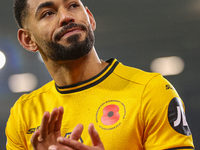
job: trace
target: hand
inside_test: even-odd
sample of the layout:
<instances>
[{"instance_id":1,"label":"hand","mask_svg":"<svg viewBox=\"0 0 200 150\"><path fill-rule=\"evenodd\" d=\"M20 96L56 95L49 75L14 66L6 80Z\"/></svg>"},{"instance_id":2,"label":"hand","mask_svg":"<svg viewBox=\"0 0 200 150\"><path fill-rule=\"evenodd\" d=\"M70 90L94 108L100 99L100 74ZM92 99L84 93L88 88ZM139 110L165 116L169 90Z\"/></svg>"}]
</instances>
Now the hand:
<instances>
[{"instance_id":1,"label":"hand","mask_svg":"<svg viewBox=\"0 0 200 150\"><path fill-rule=\"evenodd\" d=\"M60 108L54 108L51 114L49 112L45 112L43 116L41 125L39 130L36 131L33 135L31 139L31 142L34 150L47 150L50 145L58 143L57 142L57 138L61 136L61 132L60 130L62 122L63 115L64 111L63 107L58 107Z\"/></svg>"},{"instance_id":2,"label":"hand","mask_svg":"<svg viewBox=\"0 0 200 150\"><path fill-rule=\"evenodd\" d=\"M93 145L92 147L84 145L83 143L78 142L76 137L76 139L77 140L72 139L70 139L63 137L59 137L57 140L57 142L60 144L58 145L53 145L49 147L49 150L74 150L72 149L77 150L104 150L104 148L103 143L102 143L100 138L99 135L95 129L93 124L90 124L88 130L90 136L92 141ZM79 139L82 132L83 128L81 128L81 125L77 125L73 131L74 133L74 135L80 135L78 136L77 137L79 137Z\"/></svg>"}]
</instances>

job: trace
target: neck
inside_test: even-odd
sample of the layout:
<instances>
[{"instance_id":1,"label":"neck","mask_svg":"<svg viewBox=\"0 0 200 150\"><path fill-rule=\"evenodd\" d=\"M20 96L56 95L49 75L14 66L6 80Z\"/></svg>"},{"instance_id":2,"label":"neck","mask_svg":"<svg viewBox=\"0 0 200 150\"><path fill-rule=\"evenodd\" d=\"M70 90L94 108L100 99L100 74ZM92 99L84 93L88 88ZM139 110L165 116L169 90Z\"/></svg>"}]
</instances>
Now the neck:
<instances>
[{"instance_id":1,"label":"neck","mask_svg":"<svg viewBox=\"0 0 200 150\"><path fill-rule=\"evenodd\" d=\"M87 55L83 57L76 60L72 60L63 62L54 62L50 60L46 61L45 64L48 70L52 77L55 81L58 86L65 86L70 85L84 81L93 77L98 74L109 64L99 59L98 55L97 55L95 50L93 47L93 50Z\"/></svg>"}]
</instances>

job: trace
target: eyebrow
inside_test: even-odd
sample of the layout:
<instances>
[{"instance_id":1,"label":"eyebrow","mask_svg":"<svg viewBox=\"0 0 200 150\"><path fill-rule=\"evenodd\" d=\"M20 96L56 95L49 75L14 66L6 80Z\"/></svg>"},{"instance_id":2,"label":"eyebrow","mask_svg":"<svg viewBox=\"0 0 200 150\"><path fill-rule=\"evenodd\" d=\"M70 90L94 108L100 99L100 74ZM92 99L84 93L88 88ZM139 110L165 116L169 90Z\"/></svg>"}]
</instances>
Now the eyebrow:
<instances>
[{"instance_id":1,"label":"eyebrow","mask_svg":"<svg viewBox=\"0 0 200 150\"><path fill-rule=\"evenodd\" d=\"M40 10L46 7L53 6L54 4L54 2L50 1L42 3L38 6L38 7L36 11L35 16L36 17Z\"/></svg>"}]
</instances>

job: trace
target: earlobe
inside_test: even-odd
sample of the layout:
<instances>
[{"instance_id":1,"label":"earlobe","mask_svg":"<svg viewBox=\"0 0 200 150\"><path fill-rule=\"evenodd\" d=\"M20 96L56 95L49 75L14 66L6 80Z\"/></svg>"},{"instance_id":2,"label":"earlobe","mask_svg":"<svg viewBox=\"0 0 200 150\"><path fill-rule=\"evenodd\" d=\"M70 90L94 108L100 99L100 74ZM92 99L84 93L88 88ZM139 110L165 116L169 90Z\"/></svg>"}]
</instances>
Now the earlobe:
<instances>
[{"instance_id":1,"label":"earlobe","mask_svg":"<svg viewBox=\"0 0 200 150\"><path fill-rule=\"evenodd\" d=\"M89 7L85 7L87 13L89 17L90 21L93 31L96 29L96 22L93 15L88 8Z\"/></svg>"},{"instance_id":2,"label":"earlobe","mask_svg":"<svg viewBox=\"0 0 200 150\"><path fill-rule=\"evenodd\" d=\"M18 39L21 45L26 49L32 52L36 52L38 51L38 47L36 43L31 39L29 32L25 29L19 29L18 32Z\"/></svg>"}]
</instances>

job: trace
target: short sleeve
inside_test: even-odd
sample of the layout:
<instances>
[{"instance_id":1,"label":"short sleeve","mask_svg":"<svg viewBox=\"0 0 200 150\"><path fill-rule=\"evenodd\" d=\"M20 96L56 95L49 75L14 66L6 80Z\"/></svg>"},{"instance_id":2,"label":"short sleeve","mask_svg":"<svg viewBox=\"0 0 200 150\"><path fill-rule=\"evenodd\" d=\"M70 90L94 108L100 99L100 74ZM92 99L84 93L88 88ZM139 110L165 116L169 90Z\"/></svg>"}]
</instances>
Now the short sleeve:
<instances>
[{"instance_id":1,"label":"short sleeve","mask_svg":"<svg viewBox=\"0 0 200 150\"><path fill-rule=\"evenodd\" d=\"M5 130L7 138L6 149L9 150L23 150L25 149L22 143L20 133L20 129L19 131L20 127L19 118L18 112L17 105L16 103L11 109L10 111L10 115L8 121L7 120L6 130Z\"/></svg>"},{"instance_id":2,"label":"short sleeve","mask_svg":"<svg viewBox=\"0 0 200 150\"><path fill-rule=\"evenodd\" d=\"M191 131L190 132L189 126L186 120L185 109L183 102L176 91L174 87L165 79L160 75L155 76L157 77L152 78L146 86L142 98L142 117L144 125L145 131L144 129L143 144L146 150L156 150L161 149L159 150L174 149L186 149L190 150L194 148Z\"/></svg>"}]
</instances>

